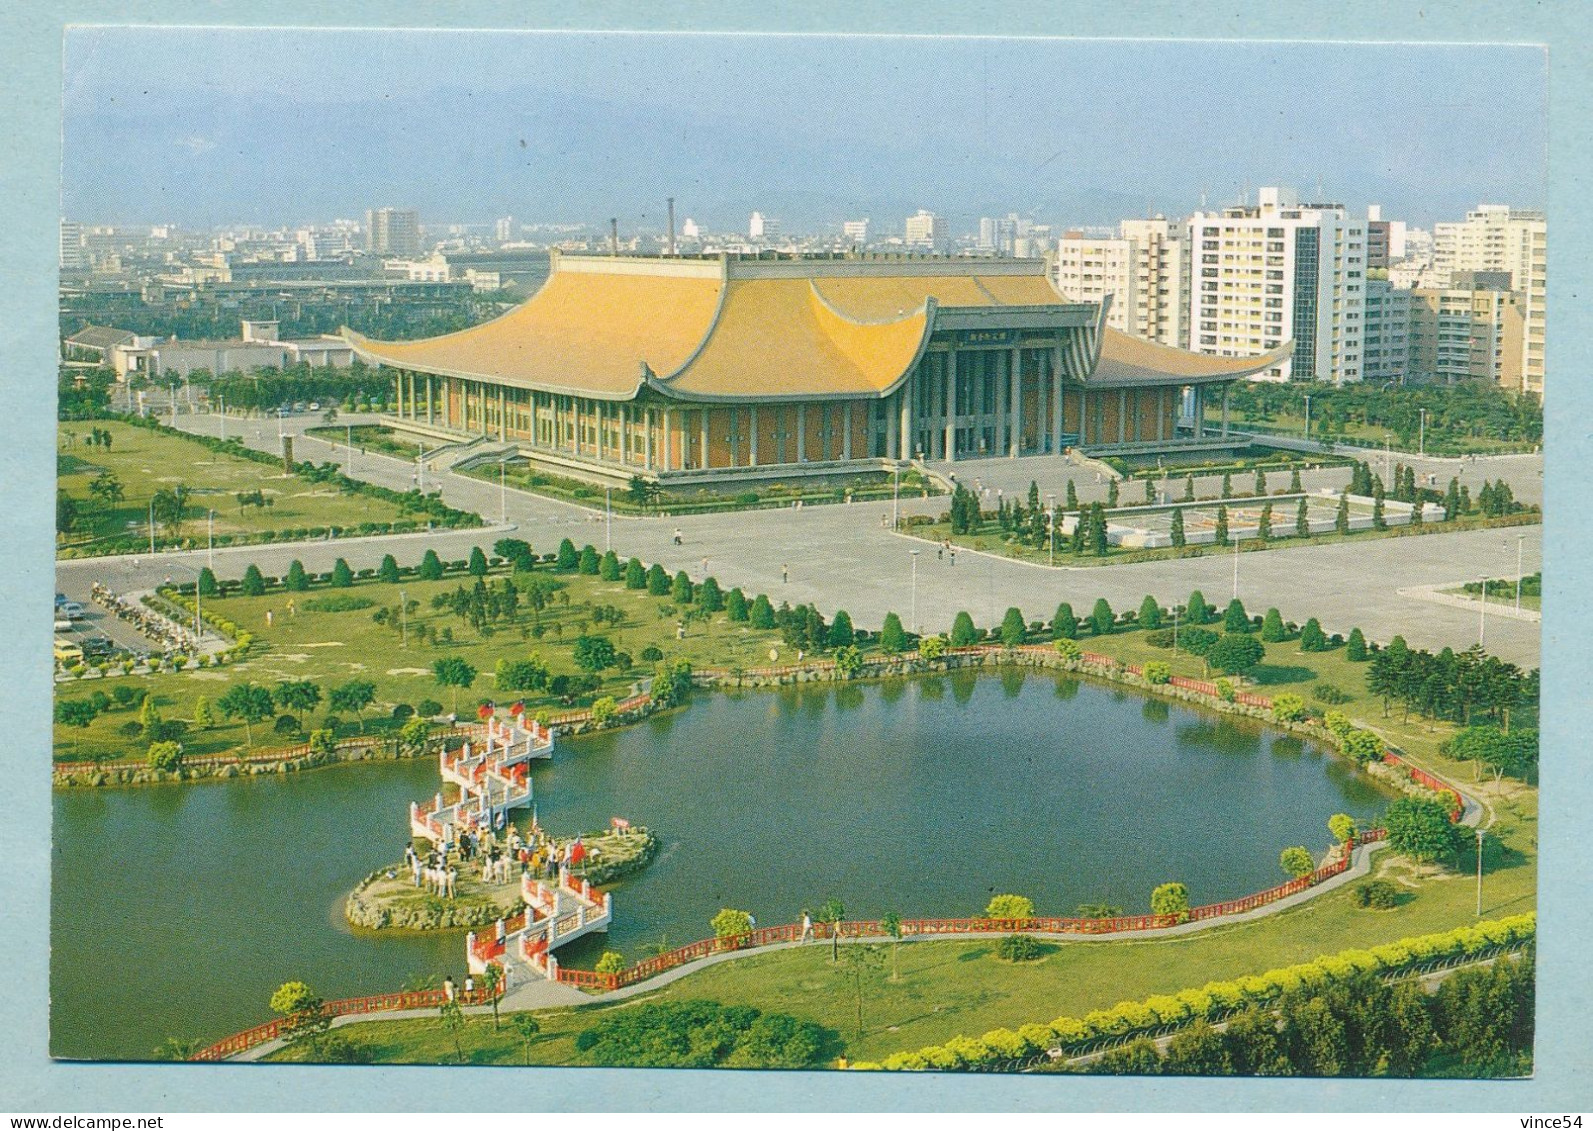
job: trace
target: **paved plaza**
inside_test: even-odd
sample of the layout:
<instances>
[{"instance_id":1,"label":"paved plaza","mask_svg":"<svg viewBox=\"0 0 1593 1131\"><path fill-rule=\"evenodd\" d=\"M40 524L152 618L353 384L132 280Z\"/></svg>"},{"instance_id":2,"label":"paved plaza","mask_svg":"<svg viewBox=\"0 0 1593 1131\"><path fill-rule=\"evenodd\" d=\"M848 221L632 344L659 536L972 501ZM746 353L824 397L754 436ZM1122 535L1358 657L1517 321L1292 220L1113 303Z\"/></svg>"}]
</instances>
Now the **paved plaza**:
<instances>
[{"instance_id":1,"label":"paved plaza","mask_svg":"<svg viewBox=\"0 0 1593 1131\"><path fill-rule=\"evenodd\" d=\"M282 545L216 549L216 573L236 577L252 561L266 574L281 574L295 557L311 570L326 571L340 555L356 569L375 567L389 551L402 563L417 562L428 546L450 560L511 533L550 553L564 537L679 569L791 603L814 602L827 611L844 607L859 626L877 627L890 610L930 632L948 630L957 611L966 609L982 627L998 623L1006 608L1017 605L1029 620L1049 620L1059 601L1070 601L1081 616L1102 596L1118 611L1136 607L1147 592L1166 604L1180 603L1197 587L1213 603L1225 603L1233 591L1235 558L1232 554L1130 565L1049 568L961 550L954 561L936 555L934 544L893 532L880 522L890 511L890 502L687 516L632 518L570 505L454 474L428 473L428 486L440 482L447 502L514 527ZM1402 596L1398 590L1515 576L1518 539L1525 573L1541 569L1542 527L1525 527L1281 548L1238 556L1238 592L1254 614L1276 605L1288 621L1317 616L1330 634L1360 626L1374 639L1400 633L1415 647L1461 649L1478 641L1503 658L1529 667L1539 664L1538 624ZM120 591L150 586L168 575L179 581L207 562L203 552L60 562L57 588L82 601L96 579ZM1057 456L958 464L959 475L1025 494L1030 480L1060 495L1072 477L1082 500L1104 499L1107 485ZM1430 467L1442 482L1457 472L1476 492L1484 478L1505 477L1523 502L1541 499L1541 456L1517 456L1473 461L1414 461L1420 474ZM355 476L401 490L410 488L413 462L355 452ZM297 434L320 421L304 417L288 421L298 459L347 461L346 449ZM226 432L261 450L278 451L277 422L230 419ZM1304 474L1305 489L1343 486L1346 469ZM178 416L179 427L212 435L220 430L215 415ZM946 499L903 499L903 513L940 514ZM1196 483L1199 493L1215 493L1220 477ZM1275 513L1275 526L1293 523Z\"/></svg>"}]
</instances>

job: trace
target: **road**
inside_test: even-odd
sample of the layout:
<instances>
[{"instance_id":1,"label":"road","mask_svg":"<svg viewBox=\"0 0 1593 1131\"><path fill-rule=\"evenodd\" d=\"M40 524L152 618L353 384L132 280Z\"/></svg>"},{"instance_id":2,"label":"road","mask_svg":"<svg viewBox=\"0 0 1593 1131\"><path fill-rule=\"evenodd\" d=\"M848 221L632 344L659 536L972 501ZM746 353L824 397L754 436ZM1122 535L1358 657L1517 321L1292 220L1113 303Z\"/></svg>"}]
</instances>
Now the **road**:
<instances>
[{"instance_id":1,"label":"road","mask_svg":"<svg viewBox=\"0 0 1593 1131\"><path fill-rule=\"evenodd\" d=\"M895 533L880 523L888 502L664 518L613 516L509 489L450 473L427 473L451 505L509 522L482 530L215 550L216 572L239 576L250 561L279 576L296 557L310 570L327 571L340 555L356 569L374 567L388 551L407 564L433 546L444 559L465 557L472 545L490 546L506 533L528 540L538 552L552 552L563 537L679 569L779 601L816 603L827 612L844 607L859 626L876 627L890 610L928 631L947 631L958 610L967 610L982 627L998 623L1007 607L1018 606L1028 620L1049 620L1059 602L1068 601L1081 616L1102 596L1118 611L1136 606L1148 592L1166 604L1183 602L1196 587L1213 603L1225 604L1233 590L1234 560L1230 555L1130 565L1049 569L962 550L953 562L937 558L933 545ZM1478 641L1505 660L1531 667L1539 663L1538 624L1472 612L1399 596L1402 587L1460 584L1482 576L1513 577L1519 536L1525 573L1541 568L1542 528L1524 527L1279 548L1238 557L1239 595L1254 614L1276 605L1287 621L1317 616L1329 634L1359 626L1374 640L1401 634L1413 647L1462 649ZM144 557L61 562L57 587L80 601L97 578L123 591L204 565L206 551ZM1088 474L1051 456L963 465L959 474L1025 491L1031 478L1058 492L1072 475L1083 499L1106 490ZM1466 475L1477 483L1504 475L1522 499L1534 498L1527 484L1540 484L1541 457L1513 456L1467 463ZM408 461L355 452L355 476L406 491L414 470ZM319 421L302 416L283 423L295 435L296 458L347 463L347 450L299 434ZM226 431L260 450L278 451L277 421L258 424L231 418ZM216 416L178 416L179 427L215 435L219 430ZM903 500L906 513L939 513L945 500ZM1436 469L1457 461L1428 461ZM683 545L672 545L678 527Z\"/></svg>"}]
</instances>

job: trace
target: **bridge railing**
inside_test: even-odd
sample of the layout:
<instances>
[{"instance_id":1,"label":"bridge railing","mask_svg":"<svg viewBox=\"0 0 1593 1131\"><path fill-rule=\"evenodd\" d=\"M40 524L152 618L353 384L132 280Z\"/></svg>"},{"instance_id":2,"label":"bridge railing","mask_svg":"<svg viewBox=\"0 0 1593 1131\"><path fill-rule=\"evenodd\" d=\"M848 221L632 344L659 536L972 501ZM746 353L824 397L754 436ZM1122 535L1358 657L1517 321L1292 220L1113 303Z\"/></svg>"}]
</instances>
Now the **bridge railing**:
<instances>
[{"instance_id":1,"label":"bridge railing","mask_svg":"<svg viewBox=\"0 0 1593 1131\"><path fill-rule=\"evenodd\" d=\"M448 999L447 992L442 988L380 994L330 1001L323 1006L323 1014L328 1017L348 1016L391 1011L441 1007ZM188 1059L192 1061L213 1061L224 1060L287 1034L290 1030L291 1018L278 1018L239 1033L233 1034L202 1049ZM490 1004L490 997L482 988L470 991L456 991L454 997L462 1005Z\"/></svg>"}]
</instances>

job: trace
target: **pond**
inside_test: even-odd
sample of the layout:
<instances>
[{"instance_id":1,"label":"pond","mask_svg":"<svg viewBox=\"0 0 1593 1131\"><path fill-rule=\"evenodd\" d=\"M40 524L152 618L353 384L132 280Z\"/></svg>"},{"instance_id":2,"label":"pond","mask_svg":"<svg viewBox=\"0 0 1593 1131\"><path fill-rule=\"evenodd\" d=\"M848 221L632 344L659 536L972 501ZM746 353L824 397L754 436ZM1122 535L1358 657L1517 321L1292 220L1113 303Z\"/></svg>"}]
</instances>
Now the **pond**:
<instances>
[{"instance_id":1,"label":"pond","mask_svg":"<svg viewBox=\"0 0 1593 1131\"><path fill-rule=\"evenodd\" d=\"M534 775L541 823L563 836L622 816L659 832L664 848L650 867L617 888L613 928L560 952L566 962L587 967L606 946L637 960L656 944L679 945L709 934L708 919L723 906L750 910L764 925L790 921L832 894L854 915L965 916L979 912L994 891L1028 894L1042 914L1068 914L1081 902L1104 902L1143 912L1155 884L1179 879L1197 903L1236 897L1282 881L1277 853L1292 843L1323 851L1332 812L1373 818L1386 798L1344 764L1313 745L1255 724L1060 676L1016 671L699 696L688 710L568 743ZM328 998L392 990L419 976L463 972L461 935L354 934L341 920L342 897L370 870L401 855L407 803L436 791L434 762L343 766L307 774L187 786L55 793L51 1051L59 1057L144 1058L168 1035L214 1038L266 1019L265 1001L282 980L303 979Z\"/></svg>"}]
</instances>

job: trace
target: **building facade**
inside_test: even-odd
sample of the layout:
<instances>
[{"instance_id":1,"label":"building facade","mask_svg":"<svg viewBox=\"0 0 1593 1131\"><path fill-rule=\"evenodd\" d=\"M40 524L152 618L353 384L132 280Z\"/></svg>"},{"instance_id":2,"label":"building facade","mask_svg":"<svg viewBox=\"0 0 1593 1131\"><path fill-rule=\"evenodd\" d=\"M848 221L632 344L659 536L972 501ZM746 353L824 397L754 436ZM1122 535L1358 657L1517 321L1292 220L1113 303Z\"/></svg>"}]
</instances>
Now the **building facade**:
<instances>
[{"instance_id":1,"label":"building facade","mask_svg":"<svg viewBox=\"0 0 1593 1131\"><path fill-rule=\"evenodd\" d=\"M1367 279L1363 344L1363 380L1384 384L1395 381L1404 382L1409 366L1409 333L1411 321L1412 293L1410 289L1395 286L1389 281L1387 269L1372 268Z\"/></svg>"},{"instance_id":2,"label":"building facade","mask_svg":"<svg viewBox=\"0 0 1593 1131\"><path fill-rule=\"evenodd\" d=\"M1351 217L1340 204L1298 204L1290 191L1274 187L1260 189L1258 204L1235 206L1216 212L1197 212L1190 221L1191 290L1189 298L1189 347L1214 356L1241 356L1274 350L1284 341L1294 341L1292 356L1256 376L1263 380L1320 380L1340 384L1358 382L1364 377L1362 351L1365 313L1366 221Z\"/></svg>"},{"instance_id":3,"label":"building facade","mask_svg":"<svg viewBox=\"0 0 1593 1131\"><path fill-rule=\"evenodd\" d=\"M904 225L904 242L909 245L933 248L941 246L947 238L947 225L944 218L931 211L921 209L913 216L906 218Z\"/></svg>"},{"instance_id":4,"label":"building facade","mask_svg":"<svg viewBox=\"0 0 1593 1131\"><path fill-rule=\"evenodd\" d=\"M1122 221L1116 238L1095 238L1076 231L1066 232L1058 242L1054 275L1058 291L1081 301L1101 302L1110 297L1108 325L1115 329L1167 345L1188 348L1187 316L1189 273L1187 230L1184 223L1158 218Z\"/></svg>"},{"instance_id":5,"label":"building facade","mask_svg":"<svg viewBox=\"0 0 1593 1131\"><path fill-rule=\"evenodd\" d=\"M1520 297L1514 302L1522 322L1518 358L1511 367L1519 374L1511 388L1541 395L1544 381L1546 317L1546 218L1544 213L1486 204L1468 213L1464 222L1435 224L1433 235L1434 286L1440 289L1451 288L1457 272L1508 272L1511 289Z\"/></svg>"},{"instance_id":6,"label":"building facade","mask_svg":"<svg viewBox=\"0 0 1593 1131\"><path fill-rule=\"evenodd\" d=\"M377 255L410 258L419 256L421 249L420 229L417 211L391 208L379 208L366 212L366 250Z\"/></svg>"},{"instance_id":7,"label":"building facade","mask_svg":"<svg viewBox=\"0 0 1593 1131\"><path fill-rule=\"evenodd\" d=\"M1442 384L1481 382L1519 389L1524 313L1519 303L1520 292L1512 292L1509 272L1450 271L1450 288L1419 288L1412 292L1410 315L1410 375L1417 381Z\"/></svg>"},{"instance_id":8,"label":"building facade","mask_svg":"<svg viewBox=\"0 0 1593 1131\"><path fill-rule=\"evenodd\" d=\"M1105 327L1101 305L1067 301L1051 286L1045 261L865 257L720 257L701 259L555 256L547 285L521 307L492 322L444 337L412 342L378 342L344 331L359 357L397 372L396 426L439 439L489 438L545 465L600 479L751 479L877 468L905 460L940 460L1169 446L1205 439L1201 402L1287 355L1288 343L1262 357L1217 359L1137 339Z\"/></svg>"}]
</instances>

